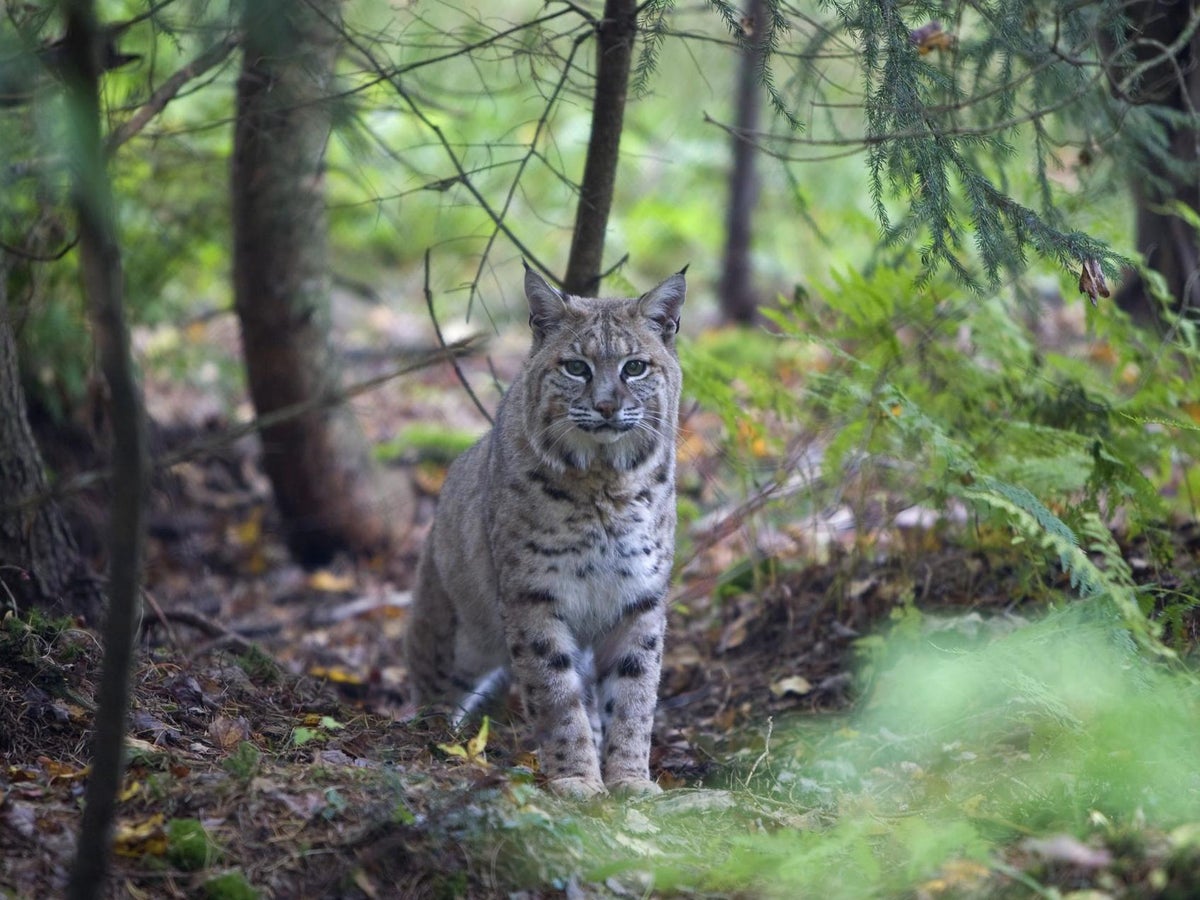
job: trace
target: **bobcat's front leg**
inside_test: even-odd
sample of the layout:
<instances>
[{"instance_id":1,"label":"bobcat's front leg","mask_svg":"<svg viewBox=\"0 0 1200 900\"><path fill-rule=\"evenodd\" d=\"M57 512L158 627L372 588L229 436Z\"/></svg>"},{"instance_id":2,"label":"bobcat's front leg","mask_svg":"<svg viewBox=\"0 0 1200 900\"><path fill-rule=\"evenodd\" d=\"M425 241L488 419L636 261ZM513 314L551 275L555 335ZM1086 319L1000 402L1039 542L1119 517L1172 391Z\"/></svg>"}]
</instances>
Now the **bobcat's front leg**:
<instances>
[{"instance_id":1,"label":"bobcat's front leg","mask_svg":"<svg viewBox=\"0 0 1200 900\"><path fill-rule=\"evenodd\" d=\"M600 707L604 736L601 752L604 782L613 792L644 795L660 793L661 789L649 775L649 756L660 675L665 624L665 611L661 600L648 609L643 607L633 610L604 641L597 653Z\"/></svg>"},{"instance_id":2,"label":"bobcat's front leg","mask_svg":"<svg viewBox=\"0 0 1200 900\"><path fill-rule=\"evenodd\" d=\"M506 632L513 670L527 714L534 726L541 769L548 776L550 789L559 794L582 798L600 794L605 790L586 704L586 690L576 666L579 649L566 624L553 616L554 597L546 592L526 591L515 594L516 602L509 605L506 620Z\"/></svg>"}]
</instances>

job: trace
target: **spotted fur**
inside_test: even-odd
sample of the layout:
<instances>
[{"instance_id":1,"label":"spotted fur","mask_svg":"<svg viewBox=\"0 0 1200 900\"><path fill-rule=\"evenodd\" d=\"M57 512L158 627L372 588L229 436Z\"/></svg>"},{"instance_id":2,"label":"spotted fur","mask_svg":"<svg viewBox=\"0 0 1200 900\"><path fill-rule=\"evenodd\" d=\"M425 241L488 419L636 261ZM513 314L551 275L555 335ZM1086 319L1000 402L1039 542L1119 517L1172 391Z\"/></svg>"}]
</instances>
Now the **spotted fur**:
<instances>
[{"instance_id":1,"label":"spotted fur","mask_svg":"<svg viewBox=\"0 0 1200 900\"><path fill-rule=\"evenodd\" d=\"M486 695L515 680L536 733L542 770L559 793L583 796L609 791L656 793L648 762L665 627L665 600L675 547L675 437L682 377L674 344L686 286L682 271L636 299L585 298L558 292L528 268L524 279L534 341L526 364L499 406L493 430L457 460L448 473L436 517L420 563L406 651L412 686L419 702L450 707L461 717L477 711Z\"/></svg>"}]
</instances>

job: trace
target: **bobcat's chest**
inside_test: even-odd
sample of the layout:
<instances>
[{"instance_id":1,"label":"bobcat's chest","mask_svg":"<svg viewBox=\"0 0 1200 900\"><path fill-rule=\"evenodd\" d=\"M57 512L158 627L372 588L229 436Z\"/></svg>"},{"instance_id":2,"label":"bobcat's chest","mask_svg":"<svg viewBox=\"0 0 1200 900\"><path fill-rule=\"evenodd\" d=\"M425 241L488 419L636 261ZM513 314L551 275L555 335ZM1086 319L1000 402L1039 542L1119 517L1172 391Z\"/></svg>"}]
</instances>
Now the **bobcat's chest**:
<instances>
[{"instance_id":1,"label":"bobcat's chest","mask_svg":"<svg viewBox=\"0 0 1200 900\"><path fill-rule=\"evenodd\" d=\"M598 502L577 505L565 524L569 529L571 541L533 545L544 551L564 551L539 554L531 568L536 587L556 597L555 616L562 618L583 646L593 642L613 627L627 606L650 593L658 594L665 590L670 571L673 543L673 517L665 514L670 498L664 494L621 504Z\"/></svg>"}]
</instances>

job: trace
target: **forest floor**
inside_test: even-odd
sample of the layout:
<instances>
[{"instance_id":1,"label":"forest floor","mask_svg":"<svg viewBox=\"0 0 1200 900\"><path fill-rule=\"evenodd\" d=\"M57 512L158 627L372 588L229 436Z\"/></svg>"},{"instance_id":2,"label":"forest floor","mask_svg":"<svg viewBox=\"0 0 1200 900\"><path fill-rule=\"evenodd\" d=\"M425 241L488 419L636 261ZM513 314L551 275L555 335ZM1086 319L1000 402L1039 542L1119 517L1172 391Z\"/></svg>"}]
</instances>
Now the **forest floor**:
<instances>
[{"instance_id":1,"label":"forest floor","mask_svg":"<svg viewBox=\"0 0 1200 900\"><path fill-rule=\"evenodd\" d=\"M474 432L483 429L449 367L437 366L355 401L372 441L388 446L387 480L404 537L388 558L305 571L288 559L251 439L222 446L156 478L146 572L146 606L134 683L128 775L119 808L111 897L389 897L796 896L818 890L831 896L1195 896L1200 884L1200 825L1169 830L1143 820L1114 821L1096 801L1087 834L1000 820L955 781L954 767L1025 765L1037 751L1020 727L993 746L942 740L933 763L916 752L891 752L899 739L854 717L870 690L872 636L888 623L913 622L950 651L1000 639L1041 614L1050 588L1068 586L1052 568L1036 573L1003 541L970 540L913 515L864 532L837 516L768 525L721 479L716 419L691 409L685 420L683 490L704 513L683 531L651 764L665 794L642 802L565 803L538 789L537 765L516 712L461 735L418 715L408 701L400 648L411 576L446 461L435 446L399 439L412 422ZM61 895L78 825L99 652L95 632L78 624L9 619L0 633L0 894L29 898ZM206 379L237 359L232 321L221 317L178 331L202 365L188 376L147 373L146 389L160 452L188 445L247 415L243 401L216 393ZM366 306L341 333L353 378L386 369L425 324ZM934 797L953 796L974 830L944 852L910 855L886 847ZM1200 529L1181 521L1171 531L1175 560L1165 572L1143 545L1124 546L1136 575L1170 591L1200 585ZM875 743L847 788L847 759L818 760L831 742L868 733ZM506 380L519 362L524 337L491 344L494 369ZM102 535L102 498L95 494L72 509L82 531ZM96 464L76 447L62 446L53 462L60 473ZM1196 642L1195 621L1177 617L1171 639L1186 657ZM465 364L478 385L490 382L488 360ZM845 833L851 810L867 813L861 832ZM908 868L892 877L881 860L904 858ZM143 353L162 335L140 334Z\"/></svg>"}]
</instances>

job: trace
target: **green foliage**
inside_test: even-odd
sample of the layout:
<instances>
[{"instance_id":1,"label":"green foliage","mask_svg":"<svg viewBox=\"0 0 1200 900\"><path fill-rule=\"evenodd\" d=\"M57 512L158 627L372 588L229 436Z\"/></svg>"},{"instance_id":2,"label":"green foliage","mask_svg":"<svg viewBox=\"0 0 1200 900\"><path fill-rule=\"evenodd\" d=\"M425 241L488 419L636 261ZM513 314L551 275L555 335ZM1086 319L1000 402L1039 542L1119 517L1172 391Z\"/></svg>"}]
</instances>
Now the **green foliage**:
<instances>
[{"instance_id":1,"label":"green foliage","mask_svg":"<svg viewBox=\"0 0 1200 900\"><path fill-rule=\"evenodd\" d=\"M1047 171L1064 141L1084 146L1095 132L1105 132L1120 105L1093 76L1101 23L1112 23L1106 34L1121 49L1123 4L1113 2L1043 4L1032 0L1002 4L970 4L955 17L952 52L919 53L911 34L921 26L955 15L941 2L924 2L897 6L856 0L844 3L826 2L853 39L863 80L864 135L872 201L887 243L910 245L921 240L919 254L925 278L944 264L967 284L979 284L966 244L972 242L977 263L994 289L1004 272L1022 272L1029 251L1069 269L1078 269L1080 261L1095 258L1114 276L1125 260L1096 239L1066 224ZM1017 137L1034 147L1036 207L1016 196L1010 176ZM904 203L904 215L896 222L887 205L893 197ZM1161 127L1149 141L1161 140Z\"/></svg>"},{"instance_id":2,"label":"green foliage","mask_svg":"<svg viewBox=\"0 0 1200 900\"><path fill-rule=\"evenodd\" d=\"M236 657L238 664L250 679L256 683L265 684L273 684L278 682L281 676L281 671L278 663L268 654L255 645L252 645Z\"/></svg>"},{"instance_id":3,"label":"green foliage","mask_svg":"<svg viewBox=\"0 0 1200 900\"><path fill-rule=\"evenodd\" d=\"M205 881L202 889L206 900L259 900L261 893L250 884L243 873L239 870L234 870L219 875Z\"/></svg>"},{"instance_id":4,"label":"green foliage","mask_svg":"<svg viewBox=\"0 0 1200 900\"><path fill-rule=\"evenodd\" d=\"M1125 629L1143 646L1163 653L1158 626L1147 617L1155 603L1136 583L1106 523L1117 516L1125 522L1126 538L1143 535L1153 549L1160 524L1174 515L1196 515L1186 494L1171 501L1159 492L1158 478L1198 469L1200 431L1185 419L1192 376L1200 360L1184 323L1170 355L1148 347L1120 313L1107 307L1089 313L1089 342L1100 362L1065 351L1043 352L1015 291L980 297L939 276L914 292L915 266L839 272L813 296L766 314L778 332L775 336L717 332L683 345L688 391L723 418L729 461L740 467L747 490L759 488L765 476L777 487L803 481L803 490L780 490L779 515L794 516L882 494L903 505L923 504L973 525L981 540L1000 529L1023 553L1031 573L1061 567L1071 591L1103 609L1115 629ZM1169 600L1175 622L1195 599L1180 595ZM810 472L812 459L820 459L821 479Z\"/></svg>"},{"instance_id":5,"label":"green foliage","mask_svg":"<svg viewBox=\"0 0 1200 900\"><path fill-rule=\"evenodd\" d=\"M571 805L523 788L488 796L476 833L481 858L494 859L517 885L561 884L578 877L623 891L846 898L917 895L945 871L1008 872L1003 857L1029 835L1068 834L1114 848L1127 847L1148 829L1172 831L1171 843L1184 855L1200 815L1189 751L1200 737L1200 689L1194 676L1151 661L1092 607L1077 604L1028 626L999 623L949 650L945 632L918 626L895 631L876 646L872 687L862 708L851 717L803 718L777 725L773 739L747 750L728 791L674 791L643 804Z\"/></svg>"},{"instance_id":6,"label":"green foliage","mask_svg":"<svg viewBox=\"0 0 1200 900\"><path fill-rule=\"evenodd\" d=\"M194 871L209 867L217 861L220 855L220 850L199 821L195 819L171 819L167 825L167 835L168 839L167 856L172 864L185 871Z\"/></svg>"},{"instance_id":7,"label":"green foliage","mask_svg":"<svg viewBox=\"0 0 1200 900\"><path fill-rule=\"evenodd\" d=\"M437 423L414 423L404 427L391 439L376 445L373 452L378 460L388 462L414 455L418 460L448 463L475 443L479 437L477 433L451 429Z\"/></svg>"},{"instance_id":8,"label":"green foliage","mask_svg":"<svg viewBox=\"0 0 1200 900\"><path fill-rule=\"evenodd\" d=\"M261 753L254 744L248 741L241 741L232 753L222 761L222 768L234 777L246 782L257 774L260 766L261 758Z\"/></svg>"},{"instance_id":9,"label":"green foliage","mask_svg":"<svg viewBox=\"0 0 1200 900\"><path fill-rule=\"evenodd\" d=\"M293 747L300 747L313 741L324 742L333 733L346 727L332 717L327 715L318 717L315 725L308 725L298 726L293 729L290 740Z\"/></svg>"}]
</instances>

